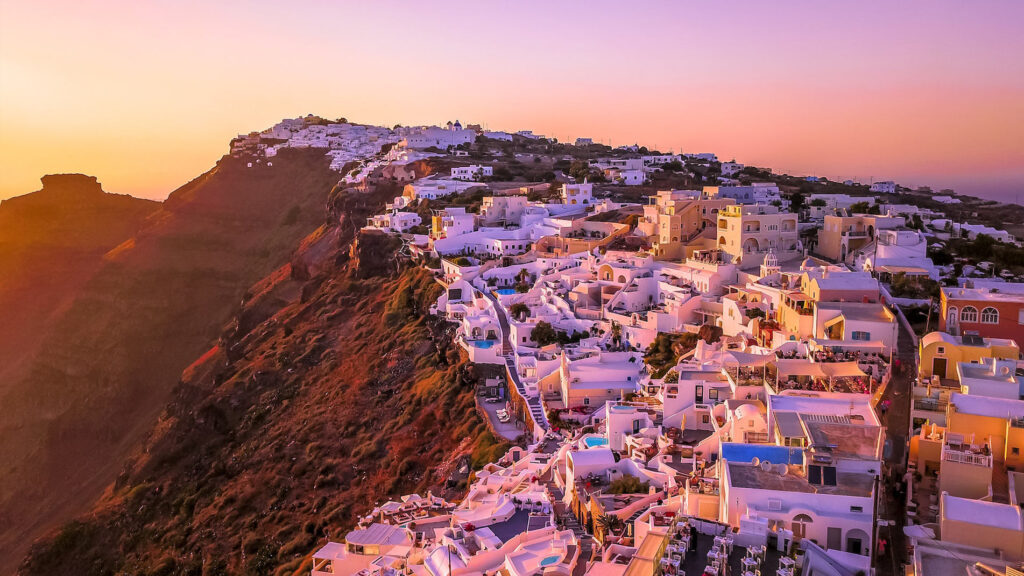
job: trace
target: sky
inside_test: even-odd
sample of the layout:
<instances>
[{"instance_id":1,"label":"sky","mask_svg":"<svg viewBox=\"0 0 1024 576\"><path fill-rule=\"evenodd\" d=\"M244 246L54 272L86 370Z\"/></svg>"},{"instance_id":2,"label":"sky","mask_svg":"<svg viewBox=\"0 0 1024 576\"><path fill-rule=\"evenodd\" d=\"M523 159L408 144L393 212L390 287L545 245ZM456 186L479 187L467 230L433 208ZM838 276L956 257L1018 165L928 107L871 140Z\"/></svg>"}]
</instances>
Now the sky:
<instances>
[{"instance_id":1,"label":"sky","mask_svg":"<svg viewBox=\"0 0 1024 576\"><path fill-rule=\"evenodd\" d=\"M677 152L715 152L721 157L790 173L860 181L889 180L1011 200L1024 193L1024 2L1014 1L821 2L817 1L629 2L369 2L159 1L0 1L0 199L37 190L42 174L76 171L97 176L107 191L159 199L214 165L234 135L268 127L283 118L309 114L381 125L441 124L454 119L502 130L528 129L563 140L584 136L615 145L635 143Z\"/></svg>"}]
</instances>

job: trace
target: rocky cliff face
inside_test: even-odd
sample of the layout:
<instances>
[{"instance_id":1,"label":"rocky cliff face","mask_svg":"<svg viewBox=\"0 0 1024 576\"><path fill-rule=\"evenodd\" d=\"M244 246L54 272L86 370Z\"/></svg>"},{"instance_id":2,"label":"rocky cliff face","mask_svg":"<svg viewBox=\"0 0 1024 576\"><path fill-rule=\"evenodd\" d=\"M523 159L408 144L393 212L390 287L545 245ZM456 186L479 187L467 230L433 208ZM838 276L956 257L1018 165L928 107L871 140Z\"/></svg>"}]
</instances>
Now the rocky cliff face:
<instances>
[{"instance_id":1,"label":"rocky cliff face","mask_svg":"<svg viewBox=\"0 0 1024 576\"><path fill-rule=\"evenodd\" d=\"M399 241L385 234L348 232L342 224L322 227L305 239L291 262L252 286L239 313L227 323L217 343L185 370L168 407L105 497L91 514L67 525L34 547L21 569L23 574L49 574L70 571L98 574L290 574L310 570L310 553L330 535L336 540L379 500L393 494L455 486L454 465L473 456L491 458L498 449L474 409L473 392L478 375L451 340L451 326L427 314L441 289L429 274L396 256ZM331 195L330 210L356 219L364 206L377 205L393 190L366 194L338 190Z\"/></svg>"},{"instance_id":2,"label":"rocky cliff face","mask_svg":"<svg viewBox=\"0 0 1024 576\"><path fill-rule=\"evenodd\" d=\"M49 325L70 302L84 283L101 267L103 254L134 235L161 206L158 202L105 193L95 178L78 174L44 175L42 190L0 202L0 327L0 395L16 377L15 373L31 359Z\"/></svg>"},{"instance_id":3,"label":"rocky cliff face","mask_svg":"<svg viewBox=\"0 0 1024 576\"><path fill-rule=\"evenodd\" d=\"M99 218L87 208L105 197L94 180L79 175L47 177L41 192L4 202L0 214L0 235L19 226L11 235L32 239L22 251L0 248L0 252L49 264L61 249L85 246L84 238L94 238L87 253L93 263L84 273L73 273L74 287L46 301L47 322L35 324L31 316L23 324L42 327L31 347L23 351L17 370L0 372L0 500L0 573L10 573L34 537L88 508L121 471L124 458L144 436L166 404L182 372L217 339L225 322L235 314L252 284L286 264L301 240L326 222L325 205L338 178L321 151L284 150L272 167L247 168L243 161L226 157L212 170L174 192L162 205L130 199L107 198L109 204L125 204L122 213L142 213L142 217L106 218L97 229L84 232L76 225ZM21 278L21 267L3 286L44 287L58 272L41 265L42 277ZM49 218L55 206L72 206L57 219ZM28 296L25 288L14 292L15 308ZM81 256L72 250L65 259L75 260Z\"/></svg>"}]
</instances>

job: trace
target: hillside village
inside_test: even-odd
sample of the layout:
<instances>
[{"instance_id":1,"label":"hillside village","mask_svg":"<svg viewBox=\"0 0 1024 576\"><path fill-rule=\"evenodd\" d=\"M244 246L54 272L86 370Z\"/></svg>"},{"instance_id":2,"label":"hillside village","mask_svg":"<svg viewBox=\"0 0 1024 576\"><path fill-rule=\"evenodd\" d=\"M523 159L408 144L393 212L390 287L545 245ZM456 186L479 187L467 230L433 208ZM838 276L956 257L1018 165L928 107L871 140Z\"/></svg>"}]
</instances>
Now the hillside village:
<instances>
[{"instance_id":1,"label":"hillside village","mask_svg":"<svg viewBox=\"0 0 1024 576\"><path fill-rule=\"evenodd\" d=\"M313 575L579 575L852 576L856 574L1018 574L1024 560L1024 475L1024 380L1018 343L1024 335L1024 255L1014 232L963 217L973 198L904 189L894 182L857 183L781 175L705 153L665 153L636 146L610 148L583 137L568 145L528 132L499 132L454 122L438 127L376 127L305 117L233 139L230 151L254 169L272 165L281 148L324 148L342 184L356 192L381 182L398 183L402 192L366 222L360 233L400 237L404 255L426 269L445 290L430 311L452 323L466 356L495 375L477 387L477 405L493 433L513 446L499 459L473 470L459 499L415 493L368 508L355 529L313 550Z\"/></svg>"}]
</instances>

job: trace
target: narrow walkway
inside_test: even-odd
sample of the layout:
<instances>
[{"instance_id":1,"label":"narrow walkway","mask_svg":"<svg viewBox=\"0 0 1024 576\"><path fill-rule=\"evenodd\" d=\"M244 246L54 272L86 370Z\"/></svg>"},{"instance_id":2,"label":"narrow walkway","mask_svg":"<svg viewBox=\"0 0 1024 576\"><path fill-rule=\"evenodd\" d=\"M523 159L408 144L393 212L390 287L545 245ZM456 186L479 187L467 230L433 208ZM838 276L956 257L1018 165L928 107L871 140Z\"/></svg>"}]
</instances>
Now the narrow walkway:
<instances>
[{"instance_id":1,"label":"narrow walkway","mask_svg":"<svg viewBox=\"0 0 1024 576\"><path fill-rule=\"evenodd\" d=\"M498 318L502 333L502 346L508 375L520 396L526 400L528 408L534 421L545 431L550 429L540 396L528 396L515 364L514 348L511 343L509 323L506 312L492 292L484 291L485 296L491 301Z\"/></svg>"},{"instance_id":2,"label":"narrow walkway","mask_svg":"<svg viewBox=\"0 0 1024 576\"><path fill-rule=\"evenodd\" d=\"M882 419L886 429L886 435L890 453L885 461L889 474L888 478L883 476L881 487L883 496L879 500L878 517L889 521L889 526L879 528L878 537L887 540L885 555L876 556L876 568L880 576L895 576L902 573L901 566L906 563L905 553L906 547L903 531L905 524L905 503L897 495L889 479L900 479L905 469L908 448L913 381L917 372L916 368L917 352L912 335L905 327L902 322L898 322L899 332L892 378L882 399L890 401L889 407Z\"/></svg>"},{"instance_id":3,"label":"narrow walkway","mask_svg":"<svg viewBox=\"0 0 1024 576\"><path fill-rule=\"evenodd\" d=\"M561 522L562 529L570 529L577 538L580 546L580 553L578 561L572 576L581 576L585 573L598 542L585 530L563 502L564 492L549 478L545 484L554 503L553 507L557 520Z\"/></svg>"}]
</instances>

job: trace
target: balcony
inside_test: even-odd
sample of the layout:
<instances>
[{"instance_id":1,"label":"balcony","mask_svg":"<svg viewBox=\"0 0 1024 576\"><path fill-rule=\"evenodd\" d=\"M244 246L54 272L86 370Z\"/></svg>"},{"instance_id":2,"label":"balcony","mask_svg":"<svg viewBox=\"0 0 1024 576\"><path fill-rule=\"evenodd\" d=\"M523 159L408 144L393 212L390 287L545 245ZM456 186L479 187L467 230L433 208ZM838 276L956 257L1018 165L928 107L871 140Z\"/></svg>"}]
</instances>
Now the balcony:
<instances>
[{"instance_id":1,"label":"balcony","mask_svg":"<svg viewBox=\"0 0 1024 576\"><path fill-rule=\"evenodd\" d=\"M991 468L993 464L993 458L991 453L986 454L980 450L965 446L958 448L946 443L943 447L941 456L943 461L947 462L979 466L984 467Z\"/></svg>"},{"instance_id":2,"label":"balcony","mask_svg":"<svg viewBox=\"0 0 1024 576\"><path fill-rule=\"evenodd\" d=\"M924 397L926 398L915 398L913 402L913 409L915 410L937 412L945 412L949 402L938 399Z\"/></svg>"}]
</instances>

